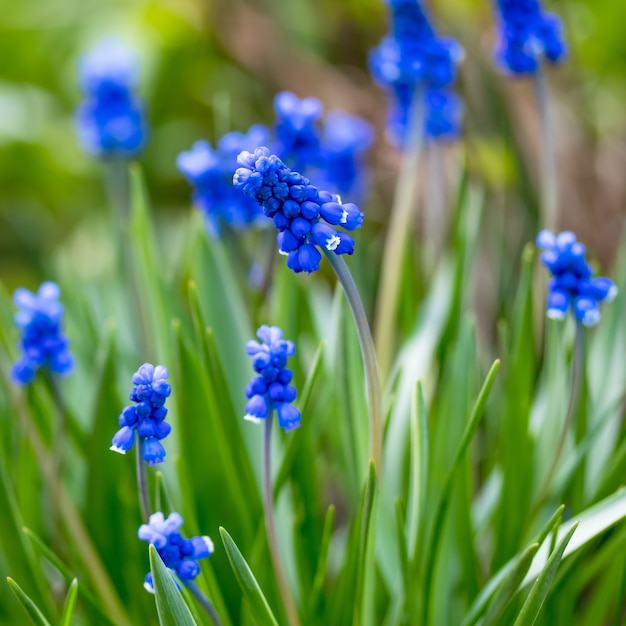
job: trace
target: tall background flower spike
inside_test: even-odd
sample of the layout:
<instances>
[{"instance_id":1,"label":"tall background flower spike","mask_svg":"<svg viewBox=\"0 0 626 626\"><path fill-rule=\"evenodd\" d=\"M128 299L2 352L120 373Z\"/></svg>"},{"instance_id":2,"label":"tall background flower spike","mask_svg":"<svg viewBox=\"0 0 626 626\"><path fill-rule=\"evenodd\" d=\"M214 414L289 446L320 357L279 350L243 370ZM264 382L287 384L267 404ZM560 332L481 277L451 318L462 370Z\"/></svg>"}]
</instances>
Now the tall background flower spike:
<instances>
[{"instance_id":1,"label":"tall background flower spike","mask_svg":"<svg viewBox=\"0 0 626 626\"><path fill-rule=\"evenodd\" d=\"M137 63L133 54L117 39L108 38L101 41L96 47L81 58L79 83L85 98L76 111L75 121L80 142L86 152L103 158L114 157L132 157L142 150L146 141L147 129L143 105L135 93L137 78Z\"/></svg>"},{"instance_id":2,"label":"tall background flower spike","mask_svg":"<svg viewBox=\"0 0 626 626\"><path fill-rule=\"evenodd\" d=\"M309 179L290 169L266 147L259 147L252 153L245 151L240 154L237 160L241 167L236 170L233 180L234 186L261 205L266 216L273 219L274 225L279 232L277 238L280 253L287 256L287 264L296 274L303 271L310 273L319 269L322 256L318 247L337 255L352 254L354 250L354 242L350 236L332 227L339 226L347 230L360 228L364 216L358 207L351 203L342 204L339 196L318 189L310 183Z\"/></svg>"},{"instance_id":3,"label":"tall background flower spike","mask_svg":"<svg viewBox=\"0 0 626 626\"><path fill-rule=\"evenodd\" d=\"M63 375L71 374L74 364L74 360L69 350L69 342L62 329L64 306L59 302L60 288L53 282L43 282L35 294L24 288L16 289L13 298L18 310L15 316L15 322L22 334L18 345L22 355L12 368L11 375L13 382L22 385L30 383L40 368L46 368L53 373Z\"/></svg>"},{"instance_id":4,"label":"tall background flower spike","mask_svg":"<svg viewBox=\"0 0 626 626\"><path fill-rule=\"evenodd\" d=\"M171 387L167 380L169 375L167 369L162 366L155 367L148 363L144 363L132 377L133 387L130 394L130 400L136 404L125 407L119 417L120 428L114 436L112 442L111 450L124 454L133 447L136 433L139 438L142 458L151 465L163 462L166 454L161 442L171 432L171 425L164 421L167 414L167 409L164 404L171 391Z\"/></svg>"},{"instance_id":5,"label":"tall background flower spike","mask_svg":"<svg viewBox=\"0 0 626 626\"><path fill-rule=\"evenodd\" d=\"M410 121L416 90L423 91L425 102L425 115L422 130L426 138L435 140L455 138L460 133L461 99L449 89L456 77L456 67L463 57L463 50L455 40L438 36L429 21L423 2L416 0L388 0L390 11L391 32L370 54L369 60L370 70L376 82L387 91L390 99L389 133L393 141L404 146L408 138Z\"/></svg>"},{"instance_id":6,"label":"tall background flower spike","mask_svg":"<svg viewBox=\"0 0 626 626\"><path fill-rule=\"evenodd\" d=\"M237 155L244 150L250 150L267 143L269 138L268 130L263 125L253 125L247 133L231 132L223 136L214 150L207 141L197 141L190 150L180 153L177 159L177 167L186 178L192 187L192 201L205 215L209 232L214 236L219 236L224 225L239 230L243 230L256 223L262 214L259 204L232 186L232 177L237 165Z\"/></svg>"},{"instance_id":7,"label":"tall background flower spike","mask_svg":"<svg viewBox=\"0 0 626 626\"><path fill-rule=\"evenodd\" d=\"M251 380L245 390L247 401L245 419L258 423L264 420L275 410L278 417L278 423L286 432L300 426L300 413L292 404L296 397L297 391L290 383L294 373L287 368L287 358L295 354L295 345L290 341L283 339L283 332L280 328L263 325L258 329L257 333L260 343L253 340L248 342L246 349L247 354L253 357L253 368L259 375Z\"/></svg>"},{"instance_id":8,"label":"tall background flower spike","mask_svg":"<svg viewBox=\"0 0 626 626\"><path fill-rule=\"evenodd\" d=\"M309 97L300 99L292 92L281 92L274 98L274 107L277 117L274 127L275 139L270 148L287 166L300 172L311 179L315 185L337 194L363 197L367 184L367 171L366 156L374 138L374 131L370 123L361 117L337 110L324 114L321 102L316 98ZM251 148L267 144L260 142Z\"/></svg>"},{"instance_id":9,"label":"tall background flower spike","mask_svg":"<svg viewBox=\"0 0 626 626\"><path fill-rule=\"evenodd\" d=\"M536 73L542 58L551 63L558 63L567 56L567 49L564 38L561 20L557 16L544 12L538 0L495 0L498 12L498 36L495 53L497 64L507 73L520 76Z\"/></svg>"},{"instance_id":10,"label":"tall background flower spike","mask_svg":"<svg viewBox=\"0 0 626 626\"><path fill-rule=\"evenodd\" d=\"M542 230L536 238L537 246L543 250L541 261L551 274L552 278L548 285L547 312L549 318L563 320L571 309L576 320L586 326L593 326L600 321L600 303L611 301L617 294L617 288L611 279L604 277L592 278L592 270L586 259L586 247L576 240L575 234L566 230L557 235L548 230Z\"/></svg>"},{"instance_id":11,"label":"tall background flower spike","mask_svg":"<svg viewBox=\"0 0 626 626\"><path fill-rule=\"evenodd\" d=\"M166 519L161 511L150 515L149 524L142 524L138 531L139 539L146 541L155 546L157 551L164 563L178 578L183 585L188 585L193 582L200 572L199 560L209 557L214 551L214 544L208 536L195 536L189 539L185 539L179 530L183 523L182 517L178 513L172 512ZM154 593L152 574L148 573L145 578L144 587L149 593Z\"/></svg>"}]
</instances>

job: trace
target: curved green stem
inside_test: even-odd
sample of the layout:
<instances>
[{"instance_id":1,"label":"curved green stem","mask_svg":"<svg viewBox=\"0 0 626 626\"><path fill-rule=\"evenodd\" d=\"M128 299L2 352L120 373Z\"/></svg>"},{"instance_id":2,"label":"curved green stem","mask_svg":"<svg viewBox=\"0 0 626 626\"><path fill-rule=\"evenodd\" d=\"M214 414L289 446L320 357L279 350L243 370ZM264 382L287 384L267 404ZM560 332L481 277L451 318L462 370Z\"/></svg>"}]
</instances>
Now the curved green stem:
<instances>
[{"instance_id":1,"label":"curved green stem","mask_svg":"<svg viewBox=\"0 0 626 626\"><path fill-rule=\"evenodd\" d=\"M355 323L359 340L364 366L369 404L370 436L370 443L369 452L379 473L382 471L382 446L383 434L382 411L382 398L376 352L365 310L359 293L353 278L342 256L323 250L334 270L347 298Z\"/></svg>"},{"instance_id":2,"label":"curved green stem","mask_svg":"<svg viewBox=\"0 0 626 626\"><path fill-rule=\"evenodd\" d=\"M554 138L554 126L551 113L545 64L540 60L534 77L537 102L541 123L542 152L541 157L541 216L544 228L554 229L557 221L558 198L555 145Z\"/></svg>"},{"instance_id":3,"label":"curved green stem","mask_svg":"<svg viewBox=\"0 0 626 626\"><path fill-rule=\"evenodd\" d=\"M214 625L215 626L221 626L221 621L215 608L211 602L203 593L196 584L194 581L187 583L187 587L196 598L210 618Z\"/></svg>"},{"instance_id":4,"label":"curved green stem","mask_svg":"<svg viewBox=\"0 0 626 626\"><path fill-rule=\"evenodd\" d=\"M264 427L262 463L263 467L263 498L265 523L270 553L278 585L287 615L290 626L300 626L299 616L289 588L283 568L278 546L273 509L273 491L271 475L271 437L273 414L273 409L265 419Z\"/></svg>"},{"instance_id":5,"label":"curved green stem","mask_svg":"<svg viewBox=\"0 0 626 626\"><path fill-rule=\"evenodd\" d=\"M142 457L142 451L144 438L138 435L138 440L136 444L136 466L138 490L141 513L144 523L148 523L151 511L151 505L148 486L146 463Z\"/></svg>"},{"instance_id":6,"label":"curved green stem","mask_svg":"<svg viewBox=\"0 0 626 626\"><path fill-rule=\"evenodd\" d=\"M531 514L530 523L532 524L536 515L545 503L549 495L550 488L558 468L560 459L567 439L567 436L570 431L578 408L581 393L584 364L584 326L577 320L572 370L572 379L567 411L564 423L552 462L544 480L539 496Z\"/></svg>"},{"instance_id":7,"label":"curved green stem","mask_svg":"<svg viewBox=\"0 0 626 626\"><path fill-rule=\"evenodd\" d=\"M415 203L417 188L417 171L422 145L425 108L423 87L417 86L413 97L408 142L409 151L404 154L391 212L383 254L376 311L375 341L382 377L386 378L390 367L394 341L395 316L400 286L403 258L410 227L411 214Z\"/></svg>"}]
</instances>

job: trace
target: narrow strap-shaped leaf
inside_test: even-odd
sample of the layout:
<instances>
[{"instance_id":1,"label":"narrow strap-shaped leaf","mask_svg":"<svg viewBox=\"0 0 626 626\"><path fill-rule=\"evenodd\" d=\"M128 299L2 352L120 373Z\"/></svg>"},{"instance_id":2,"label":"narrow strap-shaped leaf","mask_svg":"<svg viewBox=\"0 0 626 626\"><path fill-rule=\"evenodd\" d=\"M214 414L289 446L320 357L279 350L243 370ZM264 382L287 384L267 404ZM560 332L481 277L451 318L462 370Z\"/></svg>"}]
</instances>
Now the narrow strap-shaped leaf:
<instances>
[{"instance_id":1,"label":"narrow strap-shaped leaf","mask_svg":"<svg viewBox=\"0 0 626 626\"><path fill-rule=\"evenodd\" d=\"M62 615L61 617L60 626L71 626L76 605L78 590L78 580L74 577L70 585L67 593Z\"/></svg>"},{"instance_id":2,"label":"narrow strap-shaped leaf","mask_svg":"<svg viewBox=\"0 0 626 626\"><path fill-rule=\"evenodd\" d=\"M12 578L7 577L7 581L11 589L31 619L32 622L38 626L51 626L50 622L45 617L41 611L33 601Z\"/></svg>"},{"instance_id":3,"label":"narrow strap-shaped leaf","mask_svg":"<svg viewBox=\"0 0 626 626\"><path fill-rule=\"evenodd\" d=\"M67 582L72 581L75 577L74 573L63 562L31 529L24 527L22 531L32 543L35 549L56 568ZM112 626L118 624L102 611L102 602L90 591L83 584L78 587L80 595L94 610L98 612L98 619Z\"/></svg>"},{"instance_id":4,"label":"narrow strap-shaped leaf","mask_svg":"<svg viewBox=\"0 0 626 626\"><path fill-rule=\"evenodd\" d=\"M308 607L309 615L313 615L321 597L326 576L328 557L334 526L335 507L331 505L328 509L325 520L320 547L317 566L312 588L308 601Z\"/></svg>"},{"instance_id":5,"label":"narrow strap-shaped leaf","mask_svg":"<svg viewBox=\"0 0 626 626\"><path fill-rule=\"evenodd\" d=\"M578 527L578 523L575 523L548 559L544 568L533 585L529 594L515 622L514 626L532 626L535 622L544 603L557 570L562 559L566 547L575 531Z\"/></svg>"},{"instance_id":6,"label":"narrow strap-shaped leaf","mask_svg":"<svg viewBox=\"0 0 626 626\"><path fill-rule=\"evenodd\" d=\"M420 535L423 531L423 523L425 511L426 488L428 476L428 417L421 383L418 381L412 402L411 409L410 434L410 487L407 510L408 522L408 548L413 561L417 558Z\"/></svg>"},{"instance_id":7,"label":"narrow strap-shaped leaf","mask_svg":"<svg viewBox=\"0 0 626 626\"><path fill-rule=\"evenodd\" d=\"M219 530L227 555L236 578L249 605L253 616L259 626L279 626L260 587L250 568L233 540L226 530L221 526Z\"/></svg>"},{"instance_id":8,"label":"narrow strap-shaped leaf","mask_svg":"<svg viewBox=\"0 0 626 626\"><path fill-rule=\"evenodd\" d=\"M482 626L497 625L502 623L501 619L504 613L509 606L519 587L530 567L536 553L539 548L540 543L533 543L518 557L514 566L506 576L494 595Z\"/></svg>"},{"instance_id":9,"label":"narrow strap-shaped leaf","mask_svg":"<svg viewBox=\"0 0 626 626\"><path fill-rule=\"evenodd\" d=\"M195 621L172 577L172 575L163 562L155 547L151 544L149 548L150 564L153 580L156 604L160 626L197 626Z\"/></svg>"},{"instance_id":10,"label":"narrow strap-shaped leaf","mask_svg":"<svg viewBox=\"0 0 626 626\"><path fill-rule=\"evenodd\" d=\"M497 359L493 364L480 391L456 452L450 469L443 487L435 514L431 539L427 542L426 549L424 580L423 624L429 624L430 595L435 574L435 567L438 554L439 542L441 538L446 514L454 483L454 479L469 445L482 417L496 375L501 362Z\"/></svg>"},{"instance_id":11,"label":"narrow strap-shaped leaf","mask_svg":"<svg viewBox=\"0 0 626 626\"><path fill-rule=\"evenodd\" d=\"M374 462L372 458L369 465L369 471L359 514L360 524L358 543L357 562L357 584L356 593L354 597L354 615L353 624L361 624L363 620L362 609L363 611L363 597L366 565L368 565L368 558L373 550L372 543L368 541L370 526L372 519L372 514L376 492L376 471Z\"/></svg>"}]
</instances>

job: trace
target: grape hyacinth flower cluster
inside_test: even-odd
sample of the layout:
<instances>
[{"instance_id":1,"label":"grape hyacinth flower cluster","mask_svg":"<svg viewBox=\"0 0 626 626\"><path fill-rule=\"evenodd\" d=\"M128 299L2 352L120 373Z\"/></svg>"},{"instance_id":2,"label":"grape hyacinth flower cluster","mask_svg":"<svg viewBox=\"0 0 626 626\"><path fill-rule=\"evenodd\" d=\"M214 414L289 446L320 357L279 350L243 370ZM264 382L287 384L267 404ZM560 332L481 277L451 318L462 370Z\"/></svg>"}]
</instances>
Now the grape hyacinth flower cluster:
<instances>
[{"instance_id":1,"label":"grape hyacinth flower cluster","mask_svg":"<svg viewBox=\"0 0 626 626\"><path fill-rule=\"evenodd\" d=\"M592 278L592 270L585 258L586 252L585 246L576 240L574 233L566 231L556 235L548 230L542 230L536 238L537 247L546 251L541 255L542 264L549 270L553 277L548 286L547 311L548 318L563 320L571 308L576 319L586 326L594 326L600 319L599 303L610 301L617 295L617 288L611 279L604 277Z\"/></svg>"},{"instance_id":2,"label":"grape hyacinth flower cluster","mask_svg":"<svg viewBox=\"0 0 626 626\"><path fill-rule=\"evenodd\" d=\"M103 157L121 156L126 157L136 155L144 146L147 130L143 106L134 93L137 80L137 65L134 56L120 43L112 38L101 42L97 47L82 58L80 64L80 86L86 97L76 111L76 123L79 139L86 152Z\"/></svg>"},{"instance_id":3,"label":"grape hyacinth flower cluster","mask_svg":"<svg viewBox=\"0 0 626 626\"><path fill-rule=\"evenodd\" d=\"M169 375L168 370L162 366L155 367L148 363L144 363L132 377L133 387L129 397L136 405L126 406L119 417L120 430L113 436L111 450L124 454L133 447L136 432L143 444L141 452L143 459L151 465L163 462L166 454L161 442L171 431L171 426L164 421L167 414L167 409L164 404L171 391L170 383L165 382Z\"/></svg>"},{"instance_id":4,"label":"grape hyacinth flower cluster","mask_svg":"<svg viewBox=\"0 0 626 626\"><path fill-rule=\"evenodd\" d=\"M178 513L172 512L166 519L161 511L150 515L149 524L142 524L138 531L139 539L146 541L155 546L158 553L166 566L175 573L183 584L187 584L195 579L200 573L199 560L210 557L214 550L214 546L209 536L196 536L186 540L179 530L183 523L183 519ZM145 578L144 587L149 593L154 593L152 573L148 573Z\"/></svg>"},{"instance_id":5,"label":"grape hyacinth flower cluster","mask_svg":"<svg viewBox=\"0 0 626 626\"><path fill-rule=\"evenodd\" d=\"M535 73L540 59L544 56L550 63L556 63L564 59L567 54L567 50L563 35L563 29L561 21L557 16L544 12L538 0L496 0L499 16L499 25L495 56L498 64L505 71L514 75L526 75Z\"/></svg>"},{"instance_id":6,"label":"grape hyacinth flower cluster","mask_svg":"<svg viewBox=\"0 0 626 626\"><path fill-rule=\"evenodd\" d=\"M372 126L363 118L340 111L330 111L325 118L322 145L322 157L323 169L316 178L320 185L341 195L345 194L351 197L361 197L367 186L367 169L364 164L367 151L374 141L374 132Z\"/></svg>"},{"instance_id":7,"label":"grape hyacinth flower cluster","mask_svg":"<svg viewBox=\"0 0 626 626\"><path fill-rule=\"evenodd\" d=\"M425 137L435 140L454 139L459 135L462 110L462 101L450 88L456 77L456 67L463 57L463 51L460 45L452 39L438 36L432 27L422 4L417 0L388 0L391 14L391 33L370 54L370 69L374 78L390 95L392 102L389 118L390 136L400 145L405 143L415 91L419 87L425 89L425 116L424 125Z\"/></svg>"},{"instance_id":8,"label":"grape hyacinth flower cluster","mask_svg":"<svg viewBox=\"0 0 626 626\"><path fill-rule=\"evenodd\" d=\"M56 374L66 375L72 371L74 363L73 357L69 351L69 343L62 330L63 305L59 302L60 288L53 282L43 282L35 294L24 288L17 289L14 294L14 302L19 309L15 316L15 322L22 334L19 344L22 355L12 368L11 375L13 382L22 385L30 383L39 369L43 367Z\"/></svg>"},{"instance_id":9,"label":"grape hyacinth flower cluster","mask_svg":"<svg viewBox=\"0 0 626 626\"><path fill-rule=\"evenodd\" d=\"M263 215L258 204L238 190L233 188L232 177L237 165L236 157L242 151L268 143L268 131L263 125L253 125L246 134L234 131L223 136L214 150L207 141L197 141L190 151L182 152L177 159L177 167L186 178L193 188L192 201L205 214L209 231L214 236L219 236L224 223L237 230L243 230L253 224Z\"/></svg>"},{"instance_id":10,"label":"grape hyacinth flower cluster","mask_svg":"<svg viewBox=\"0 0 626 626\"><path fill-rule=\"evenodd\" d=\"M274 127L274 131L276 139L273 150L288 166L301 171L310 165L320 163L321 155L321 134L317 124L322 117L323 107L321 103L317 98L311 97L300 99L294 94L290 92L281 92L276 95L274 101L274 109L277 117ZM256 146L265 144L260 143Z\"/></svg>"},{"instance_id":11,"label":"grape hyacinth flower cluster","mask_svg":"<svg viewBox=\"0 0 626 626\"><path fill-rule=\"evenodd\" d=\"M245 390L247 401L245 419L253 422L258 423L270 416L272 411L276 410L279 426L289 431L300 426L301 413L291 404L295 399L297 394L296 388L289 384L293 376L293 372L286 368L288 358L295 353L295 346L292 341L283 340L283 332L279 327L263 325L257 331L257 336L261 343L252 340L247 343L246 350L247 354L253 357L253 368L259 375L251 380Z\"/></svg>"},{"instance_id":12,"label":"grape hyacinth flower cluster","mask_svg":"<svg viewBox=\"0 0 626 626\"><path fill-rule=\"evenodd\" d=\"M357 206L351 203L341 204L339 197L326 191L320 191L299 173L291 170L275 155L271 154L267 147L259 147L252 153L245 151L240 154L237 160L241 167L236 170L233 181L235 187L242 190L248 197L253 198L263 207L265 215L273 219L274 225L279 232L277 239L280 253L287 256L287 264L296 274L303 271L311 273L319 269L322 256L316 245L338 255L354 253L354 240L346 233L335 230L332 226L340 226L348 230L360 228L364 217Z\"/></svg>"}]
</instances>

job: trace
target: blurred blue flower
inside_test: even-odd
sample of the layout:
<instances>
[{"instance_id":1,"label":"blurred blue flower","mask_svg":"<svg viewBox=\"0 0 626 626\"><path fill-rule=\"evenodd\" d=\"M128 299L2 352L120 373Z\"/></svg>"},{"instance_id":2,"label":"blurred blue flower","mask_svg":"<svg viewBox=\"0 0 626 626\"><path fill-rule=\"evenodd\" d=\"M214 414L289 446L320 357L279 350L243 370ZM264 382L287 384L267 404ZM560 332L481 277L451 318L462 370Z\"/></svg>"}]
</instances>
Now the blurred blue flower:
<instances>
[{"instance_id":1,"label":"blurred blue flower","mask_svg":"<svg viewBox=\"0 0 626 626\"><path fill-rule=\"evenodd\" d=\"M279 425L287 431L291 430L300 426L300 413L291 403L295 400L297 393L296 389L289 384L294 373L286 367L288 357L295 354L295 346L292 341L283 340L283 332L279 327L263 325L256 331L261 343L253 340L249 341L246 347L247 354L253 357L253 369L260 375L251 380L245 390L247 401L245 419L258 423L276 410Z\"/></svg>"},{"instance_id":2,"label":"blurred blue flower","mask_svg":"<svg viewBox=\"0 0 626 626\"><path fill-rule=\"evenodd\" d=\"M109 38L100 42L96 48L82 57L79 68L79 84L86 98L78 107L75 118L79 139L85 151L100 157L125 156L132 156L141 151L145 142L147 130L143 106L134 93L137 75L137 64L133 55L117 40Z\"/></svg>"},{"instance_id":3,"label":"blurred blue flower","mask_svg":"<svg viewBox=\"0 0 626 626\"><path fill-rule=\"evenodd\" d=\"M232 176L237 167L237 156L241 151L254 148L268 142L268 130L263 125L255 125L250 128L247 134L232 132L222 136L215 151L206 140L196 142L190 151L179 153L177 160L177 167L192 186L192 199L194 204L205 213L209 230L213 236L219 236L224 223L237 230L245 230L263 214L258 204L233 187Z\"/></svg>"},{"instance_id":4,"label":"blurred blue flower","mask_svg":"<svg viewBox=\"0 0 626 626\"><path fill-rule=\"evenodd\" d=\"M60 293L59 287L53 282L43 282L35 294L24 288L17 289L14 294L14 302L19 309L15 316L15 322L22 334L19 344L22 356L13 366L11 376L14 383L22 385L30 383L39 368L46 367L53 373L65 375L72 371L74 362L68 348L68 341L62 331L63 305L58 301Z\"/></svg>"},{"instance_id":5,"label":"blurred blue flower","mask_svg":"<svg viewBox=\"0 0 626 626\"><path fill-rule=\"evenodd\" d=\"M297 170L302 171L309 167L318 165L321 157L321 144L320 133L317 124L321 117L323 112L322 104L317 98L311 97L300 99L294 94L290 92L281 92L276 95L274 101L274 107L277 119L274 126L275 138L274 153L279 155L282 160L291 167ZM247 149L251 150L265 143L258 143Z\"/></svg>"},{"instance_id":6,"label":"blurred blue flower","mask_svg":"<svg viewBox=\"0 0 626 626\"><path fill-rule=\"evenodd\" d=\"M238 156L238 163L242 166L236 170L233 180L234 187L242 190L248 197L253 198L263 207L265 215L273 219L274 225L279 232L277 238L280 253L287 256L287 265L296 273L303 271L310 273L319 269L321 255L316 245L338 254L353 254L354 242L350 236L343 232L335 230L332 226L340 226L347 230L353 230L361 227L363 215L355 204L342 204L338 196L325 191L319 191L303 175L289 169L276 155L271 154L267 147L259 147L252 153L245 151Z\"/></svg>"},{"instance_id":7,"label":"blurred blue flower","mask_svg":"<svg viewBox=\"0 0 626 626\"><path fill-rule=\"evenodd\" d=\"M575 234L566 230L555 236L550 230L542 230L536 238L537 247L546 251L541 255L541 261L553 276L548 286L547 313L549 318L563 320L571 308L576 319L586 326L595 325L600 319L599 303L611 301L617 295L617 288L609 278L604 277L592 278L592 270L585 258L586 252L585 246L576 240Z\"/></svg>"},{"instance_id":8,"label":"blurred blue flower","mask_svg":"<svg viewBox=\"0 0 626 626\"><path fill-rule=\"evenodd\" d=\"M150 515L148 524L142 524L138 531L139 539L147 541L154 546L166 566L185 584L194 580L200 573L199 560L209 557L214 551L214 546L209 536L196 536L186 540L179 531L183 523L182 517L178 513L172 512L166 520L162 512L158 512ZM144 587L147 591L154 593L152 574L148 573L145 578Z\"/></svg>"},{"instance_id":9,"label":"blurred blue flower","mask_svg":"<svg viewBox=\"0 0 626 626\"><path fill-rule=\"evenodd\" d=\"M167 410L164 405L171 392L170 384L166 382L169 375L168 370L162 366L155 367L148 363L144 363L132 377L133 387L130 394L130 400L137 404L123 408L118 420L120 428L113 437L110 449L119 453L124 454L133 447L136 432L143 442L142 453L143 459L151 465L163 462L166 454L161 442L171 431L171 426L164 421L167 414Z\"/></svg>"},{"instance_id":10,"label":"blurred blue flower","mask_svg":"<svg viewBox=\"0 0 626 626\"><path fill-rule=\"evenodd\" d=\"M495 54L497 63L504 71L516 75L532 74L537 70L539 59L544 56L550 63L557 63L567 56L567 48L564 40L562 23L558 17L544 12L538 0L496 0L499 16L498 38Z\"/></svg>"},{"instance_id":11,"label":"blurred blue flower","mask_svg":"<svg viewBox=\"0 0 626 626\"><path fill-rule=\"evenodd\" d=\"M391 102L389 120L390 136L401 146L406 139L415 89L420 85L426 89L425 129L428 137L435 140L442 138L450 139L458 135L459 118L462 108L458 97L454 116L451 107L442 106L442 98L428 98L428 92L439 94L453 83L456 77L456 67L463 57L463 51L460 45L452 39L438 36L430 24L422 3L417 0L388 0L391 14L391 34L382 40L378 47L371 51L369 59L370 69L375 81L388 92ZM447 130L441 133L443 119Z\"/></svg>"},{"instance_id":12,"label":"blurred blue flower","mask_svg":"<svg viewBox=\"0 0 626 626\"><path fill-rule=\"evenodd\" d=\"M324 166L318 181L330 190L353 197L362 196L366 186L367 170L365 166L365 156L374 139L374 131L371 125L365 119L340 111L331 111L325 116L323 137L321 145L321 160Z\"/></svg>"}]
</instances>

